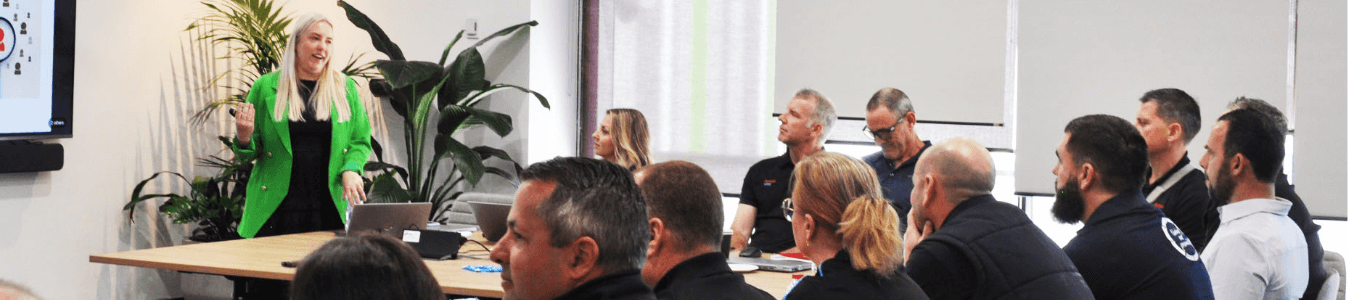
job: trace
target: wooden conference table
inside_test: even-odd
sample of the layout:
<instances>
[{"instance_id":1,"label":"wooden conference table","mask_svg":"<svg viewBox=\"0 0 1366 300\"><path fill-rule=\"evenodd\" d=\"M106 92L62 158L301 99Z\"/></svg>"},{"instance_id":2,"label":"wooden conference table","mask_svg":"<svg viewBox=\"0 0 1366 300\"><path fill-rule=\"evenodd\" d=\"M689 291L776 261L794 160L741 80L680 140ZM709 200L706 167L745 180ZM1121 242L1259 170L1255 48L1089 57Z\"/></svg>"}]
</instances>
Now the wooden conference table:
<instances>
[{"instance_id":1,"label":"wooden conference table","mask_svg":"<svg viewBox=\"0 0 1366 300\"><path fill-rule=\"evenodd\" d=\"M312 232L270 237L184 245L122 252L90 256L89 262L199 273L283 280L292 280L296 269L281 266L283 261L297 261L336 236L333 232ZM461 269L468 265L497 265L489 259L489 253L474 243L467 243L460 251L459 259L425 261L445 293L470 296L501 298L503 294L500 275L496 273L477 273ZM756 271L744 274L747 282L781 299L792 279L790 273ZM476 240L484 242L481 235L476 234Z\"/></svg>"}]
</instances>

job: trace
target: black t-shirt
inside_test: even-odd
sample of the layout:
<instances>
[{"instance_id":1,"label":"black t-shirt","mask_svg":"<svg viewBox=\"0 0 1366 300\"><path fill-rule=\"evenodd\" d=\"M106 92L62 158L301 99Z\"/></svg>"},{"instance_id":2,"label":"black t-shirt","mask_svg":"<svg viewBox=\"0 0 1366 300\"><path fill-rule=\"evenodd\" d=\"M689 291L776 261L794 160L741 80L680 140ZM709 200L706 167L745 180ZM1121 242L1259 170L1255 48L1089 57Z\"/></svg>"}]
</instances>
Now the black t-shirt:
<instances>
[{"instance_id":1,"label":"black t-shirt","mask_svg":"<svg viewBox=\"0 0 1366 300\"><path fill-rule=\"evenodd\" d=\"M756 247L765 252L774 253L789 249L796 246L792 233L791 222L787 220L781 206L783 201L790 196L791 177L795 166L792 161L789 152L777 157L762 160L751 167L744 179L739 203L756 207L756 215L754 223L754 231L749 242L751 246Z\"/></svg>"},{"instance_id":2,"label":"black t-shirt","mask_svg":"<svg viewBox=\"0 0 1366 300\"><path fill-rule=\"evenodd\" d=\"M1206 234L1209 223L1206 216L1213 214L1216 227L1218 218L1215 204L1210 200L1206 182L1206 175L1198 168L1188 173L1155 199L1152 204L1157 207L1183 231L1199 251L1203 250L1212 234ZM1158 186L1170 179L1177 171L1191 162L1188 157L1184 157L1154 184L1145 184L1142 193L1145 197L1151 193Z\"/></svg>"},{"instance_id":3,"label":"black t-shirt","mask_svg":"<svg viewBox=\"0 0 1366 300\"><path fill-rule=\"evenodd\" d=\"M1117 195L1098 206L1075 237L1064 248L1097 299L1213 299L1212 288L1208 273L1195 248L1171 219L1166 218L1157 208L1149 204L1137 190Z\"/></svg>"},{"instance_id":4,"label":"black t-shirt","mask_svg":"<svg viewBox=\"0 0 1366 300\"><path fill-rule=\"evenodd\" d=\"M639 270L631 271L601 276L576 287L568 292L554 298L554 300L610 300L614 299L633 300L651 300L656 299L650 287L644 282Z\"/></svg>"}]
</instances>

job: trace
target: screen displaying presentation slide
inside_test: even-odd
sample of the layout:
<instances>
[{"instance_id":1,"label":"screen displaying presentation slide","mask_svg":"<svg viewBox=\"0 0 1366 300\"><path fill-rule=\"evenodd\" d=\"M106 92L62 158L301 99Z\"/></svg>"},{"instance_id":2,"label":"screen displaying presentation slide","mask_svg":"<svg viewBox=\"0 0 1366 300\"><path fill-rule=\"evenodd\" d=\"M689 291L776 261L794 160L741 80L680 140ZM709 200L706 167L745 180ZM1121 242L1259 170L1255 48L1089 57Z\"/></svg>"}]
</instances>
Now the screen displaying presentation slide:
<instances>
[{"instance_id":1,"label":"screen displaying presentation slide","mask_svg":"<svg viewBox=\"0 0 1366 300\"><path fill-rule=\"evenodd\" d=\"M51 132L54 127L65 126L68 120L53 117L53 54L54 44L52 40L55 29L55 6L52 0L0 0L0 108L0 134Z\"/></svg>"}]
</instances>

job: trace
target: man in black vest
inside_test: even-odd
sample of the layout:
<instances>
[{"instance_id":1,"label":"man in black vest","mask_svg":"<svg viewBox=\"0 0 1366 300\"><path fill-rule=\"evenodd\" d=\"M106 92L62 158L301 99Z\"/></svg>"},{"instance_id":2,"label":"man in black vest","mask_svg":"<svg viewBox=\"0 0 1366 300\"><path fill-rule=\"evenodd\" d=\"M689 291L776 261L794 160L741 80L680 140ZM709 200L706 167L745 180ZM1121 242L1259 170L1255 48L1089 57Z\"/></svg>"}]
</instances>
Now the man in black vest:
<instances>
[{"instance_id":1,"label":"man in black vest","mask_svg":"<svg viewBox=\"0 0 1366 300\"><path fill-rule=\"evenodd\" d=\"M722 253L722 229L724 225L724 210L719 190L711 176L701 167L687 161L670 161L649 166L637 172L636 178L646 199L649 215L648 225L651 239L647 249L647 258L642 274L645 282L652 286L657 299L735 299L774 300L771 295L746 283L743 275L734 273L728 266L726 254Z\"/></svg>"},{"instance_id":2,"label":"man in black vest","mask_svg":"<svg viewBox=\"0 0 1366 300\"><path fill-rule=\"evenodd\" d=\"M1058 161L1053 171L1057 178L1055 187L1057 197L1052 210L1056 219L1064 223L1084 222L1084 226L1064 249L1085 279L1097 299L1214 299L1210 278L1195 246L1178 225L1145 200L1140 191L1147 168L1148 147L1137 129L1123 119L1108 115L1089 115L1072 120L1065 128L1065 137L1056 150Z\"/></svg>"},{"instance_id":3,"label":"man in black vest","mask_svg":"<svg viewBox=\"0 0 1366 300\"><path fill-rule=\"evenodd\" d=\"M655 299L650 287L644 283L640 271L645 262L646 248L649 239L646 203L630 172L621 166L602 160L578 157L558 157L548 161L534 164L521 172L522 180L507 219L507 232L491 251L490 259L502 266L502 286L505 292L504 299L554 299L559 300L582 299Z\"/></svg>"},{"instance_id":4,"label":"man in black vest","mask_svg":"<svg viewBox=\"0 0 1366 300\"><path fill-rule=\"evenodd\" d=\"M1210 201L1208 191L1205 185L1206 175L1188 156L1186 147L1200 130L1201 119L1199 106L1192 97L1180 89L1164 88L1147 92L1139 99L1141 104L1134 125L1145 140L1148 154L1147 160L1151 169L1141 190L1146 200L1158 208L1188 236L1197 250L1202 251L1208 242L1206 214L1214 214L1214 220L1218 219L1214 204Z\"/></svg>"},{"instance_id":5,"label":"man in black vest","mask_svg":"<svg viewBox=\"0 0 1366 300\"><path fill-rule=\"evenodd\" d=\"M983 145L965 138L952 138L927 149L917 164L914 177L915 189L911 192L912 209L905 240L908 248L906 271L932 299L1094 299L1081 275L1060 248L1048 237L1016 206L995 200L990 193L994 186L995 173L991 157Z\"/></svg>"}]
</instances>

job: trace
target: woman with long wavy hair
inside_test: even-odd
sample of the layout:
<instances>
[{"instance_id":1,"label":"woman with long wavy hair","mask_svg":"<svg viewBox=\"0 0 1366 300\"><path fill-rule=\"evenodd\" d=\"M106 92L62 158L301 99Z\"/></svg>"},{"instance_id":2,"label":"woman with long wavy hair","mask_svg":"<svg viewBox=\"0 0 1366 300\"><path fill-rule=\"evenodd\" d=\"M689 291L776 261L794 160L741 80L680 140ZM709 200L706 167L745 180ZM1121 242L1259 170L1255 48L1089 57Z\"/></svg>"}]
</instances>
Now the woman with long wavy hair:
<instances>
[{"instance_id":1,"label":"woman with long wavy hair","mask_svg":"<svg viewBox=\"0 0 1366 300\"><path fill-rule=\"evenodd\" d=\"M649 149L649 132L646 120L642 113L637 110L628 108L616 108L608 110L599 127L592 136L595 143L595 154L606 160L622 166L632 171L636 171L651 164L652 160Z\"/></svg>"},{"instance_id":2,"label":"woman with long wavy hair","mask_svg":"<svg viewBox=\"0 0 1366 300\"><path fill-rule=\"evenodd\" d=\"M343 228L344 214L348 205L365 201L361 173L371 153L371 129L354 80L331 68L332 56L333 24L321 15L314 13L300 16L294 21L278 71L262 75L252 86L243 104L237 107L235 118L237 133L232 148L239 159L256 162L248 182L245 209L238 230L240 235L247 238Z\"/></svg>"}]
</instances>

